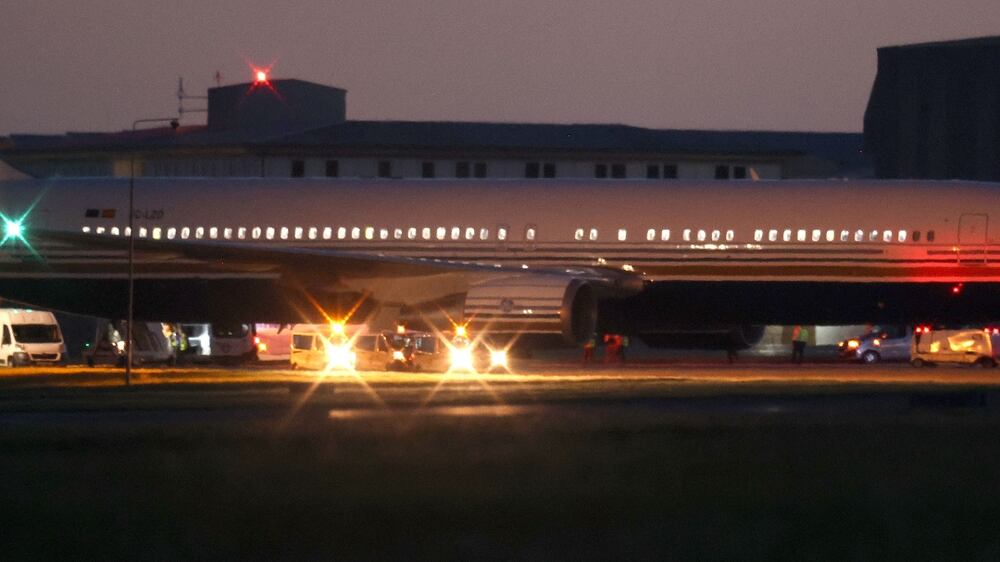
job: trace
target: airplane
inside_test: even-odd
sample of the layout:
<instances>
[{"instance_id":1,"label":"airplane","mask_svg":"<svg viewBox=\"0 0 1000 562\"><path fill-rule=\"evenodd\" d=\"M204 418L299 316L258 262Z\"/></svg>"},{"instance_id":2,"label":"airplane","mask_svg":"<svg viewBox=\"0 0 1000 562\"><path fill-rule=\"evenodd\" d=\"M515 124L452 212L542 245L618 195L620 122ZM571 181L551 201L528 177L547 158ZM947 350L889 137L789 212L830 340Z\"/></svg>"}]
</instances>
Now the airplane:
<instances>
[{"instance_id":1,"label":"airplane","mask_svg":"<svg viewBox=\"0 0 1000 562\"><path fill-rule=\"evenodd\" d=\"M989 322L1000 312L1000 184L956 181L798 180L731 182L674 180L406 180L402 179L148 178L135 179L132 225L129 229L129 180L91 177L0 182L0 211L5 225L0 251L0 297L56 310L107 317L124 317L127 308L128 234L135 233L135 317L140 320L310 322L363 305L362 318L387 310L416 319L440 311L494 334L548 337L576 344L599 332L631 333L652 345L702 344L746 347L760 339L765 324L816 324Z\"/></svg>"}]
</instances>

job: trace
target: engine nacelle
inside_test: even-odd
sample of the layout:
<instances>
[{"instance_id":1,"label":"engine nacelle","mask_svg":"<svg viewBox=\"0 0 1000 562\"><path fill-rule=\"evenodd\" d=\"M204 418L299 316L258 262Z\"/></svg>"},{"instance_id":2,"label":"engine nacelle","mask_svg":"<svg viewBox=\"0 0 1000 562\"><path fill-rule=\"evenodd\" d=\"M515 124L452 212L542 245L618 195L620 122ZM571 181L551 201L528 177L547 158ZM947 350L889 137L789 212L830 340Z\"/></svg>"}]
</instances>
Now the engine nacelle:
<instances>
[{"instance_id":1,"label":"engine nacelle","mask_svg":"<svg viewBox=\"0 0 1000 562\"><path fill-rule=\"evenodd\" d=\"M568 343L577 344L583 342L597 330L598 306L597 290L588 280L543 275L516 276L497 278L470 287L466 297L464 315L469 319L473 330L489 334L511 336L525 334L560 334Z\"/></svg>"}]
</instances>

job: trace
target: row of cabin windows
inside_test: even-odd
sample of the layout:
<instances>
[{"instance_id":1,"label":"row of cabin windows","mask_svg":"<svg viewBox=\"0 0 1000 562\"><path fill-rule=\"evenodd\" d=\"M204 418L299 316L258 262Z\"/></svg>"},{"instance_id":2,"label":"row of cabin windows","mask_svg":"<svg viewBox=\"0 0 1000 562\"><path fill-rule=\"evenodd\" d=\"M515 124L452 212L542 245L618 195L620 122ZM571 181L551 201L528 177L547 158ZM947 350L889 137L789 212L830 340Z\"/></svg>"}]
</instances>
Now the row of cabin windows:
<instances>
[{"instance_id":1,"label":"row of cabin windows","mask_svg":"<svg viewBox=\"0 0 1000 562\"><path fill-rule=\"evenodd\" d=\"M335 227L206 227L138 227L137 234L138 238L167 239L187 239L288 240L363 240L454 240L507 241L510 227L500 226L494 231L489 228L461 227L438 227L380 228L371 226ZM88 233L130 236L130 228L84 226L81 231ZM532 225L525 228L525 240L534 240L536 229Z\"/></svg>"},{"instance_id":2,"label":"row of cabin windows","mask_svg":"<svg viewBox=\"0 0 1000 562\"><path fill-rule=\"evenodd\" d=\"M159 239L207 239L323 240L442 240L489 241L494 233L496 241L507 241L510 227L498 226L495 232L488 228L451 226L394 228L384 228L371 226L311 227L191 227L139 227L137 237ZM755 229L754 242L836 242L838 231L833 229ZM839 231L839 242L907 242L907 230L844 230ZM734 242L735 230L711 230L686 228L681 231L681 240L688 242ZM119 235L129 236L130 229L84 226L81 231L88 233ZM646 241L671 241L671 230L667 228L651 228L646 231ZM576 228L573 238L578 241L596 241L600 238L598 228ZM524 240L536 241L537 227L528 224L524 231ZM617 229L617 240L623 242L628 240L628 229ZM914 242L920 241L922 231L914 231L908 237ZM929 229L926 233L926 241L935 241L935 231Z\"/></svg>"},{"instance_id":3,"label":"row of cabin windows","mask_svg":"<svg viewBox=\"0 0 1000 562\"><path fill-rule=\"evenodd\" d=\"M458 161L454 166L454 178L486 178L488 174L487 162ZM526 162L524 170L524 178L557 178L557 168L555 162ZM604 178L623 179L627 177L625 163L597 163L594 168L594 178ZM674 164L647 164L646 169L646 179L678 179L678 166ZM732 166L720 165L715 168L715 179L746 179L748 169L744 166ZM377 176L381 178L393 178L392 160L377 161ZM438 178L437 163L425 160L421 165L421 178ZM330 177L340 177L339 160L327 160L325 164L325 176ZM291 177L305 177L305 160L292 160L291 165Z\"/></svg>"}]
</instances>

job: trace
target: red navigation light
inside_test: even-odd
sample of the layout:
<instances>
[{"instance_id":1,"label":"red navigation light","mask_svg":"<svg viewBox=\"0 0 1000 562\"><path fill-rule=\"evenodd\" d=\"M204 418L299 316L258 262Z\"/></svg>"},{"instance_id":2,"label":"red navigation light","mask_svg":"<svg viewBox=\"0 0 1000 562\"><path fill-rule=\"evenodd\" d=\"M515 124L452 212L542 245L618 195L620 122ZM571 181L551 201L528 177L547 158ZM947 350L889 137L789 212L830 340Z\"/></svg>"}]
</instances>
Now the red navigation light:
<instances>
[{"instance_id":1,"label":"red navigation light","mask_svg":"<svg viewBox=\"0 0 1000 562\"><path fill-rule=\"evenodd\" d=\"M953 295L957 295L961 293L962 289L962 284L960 283L955 285L954 285L951 290L951 291Z\"/></svg>"}]
</instances>

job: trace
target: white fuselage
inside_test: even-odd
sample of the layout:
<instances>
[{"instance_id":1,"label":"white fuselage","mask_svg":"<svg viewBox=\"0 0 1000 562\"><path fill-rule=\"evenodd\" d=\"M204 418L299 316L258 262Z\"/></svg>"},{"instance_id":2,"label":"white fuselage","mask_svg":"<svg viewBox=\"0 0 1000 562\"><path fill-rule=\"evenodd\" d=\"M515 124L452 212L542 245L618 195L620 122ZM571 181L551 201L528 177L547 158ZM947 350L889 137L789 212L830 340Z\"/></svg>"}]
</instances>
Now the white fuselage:
<instances>
[{"instance_id":1,"label":"white fuselage","mask_svg":"<svg viewBox=\"0 0 1000 562\"><path fill-rule=\"evenodd\" d=\"M134 224L138 238L324 248L388 256L409 256L511 265L624 268L651 280L693 280L954 281L993 281L1000 272L1000 186L991 183L910 181L791 181L743 182L619 180L425 180L205 179L140 179L135 183ZM25 229L41 228L110 236L125 236L128 223L128 180L68 179L0 183L0 209L8 218L24 216Z\"/></svg>"}]
</instances>

